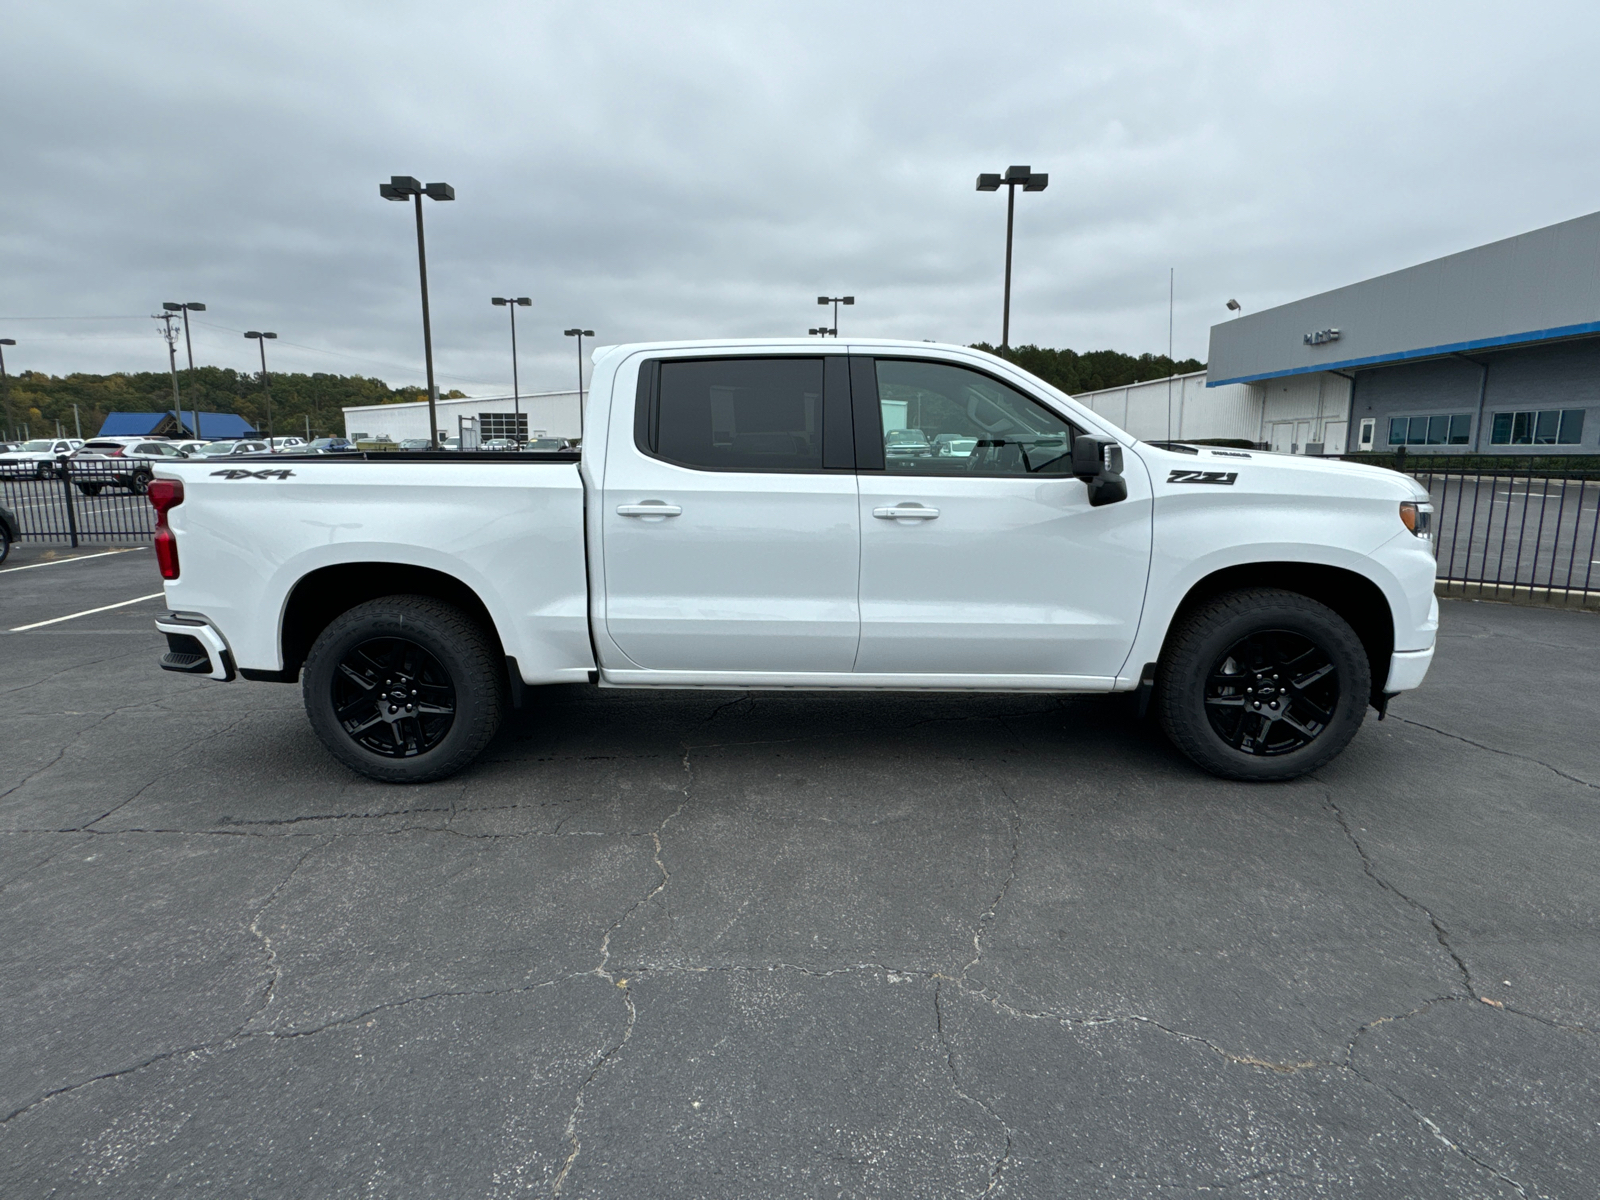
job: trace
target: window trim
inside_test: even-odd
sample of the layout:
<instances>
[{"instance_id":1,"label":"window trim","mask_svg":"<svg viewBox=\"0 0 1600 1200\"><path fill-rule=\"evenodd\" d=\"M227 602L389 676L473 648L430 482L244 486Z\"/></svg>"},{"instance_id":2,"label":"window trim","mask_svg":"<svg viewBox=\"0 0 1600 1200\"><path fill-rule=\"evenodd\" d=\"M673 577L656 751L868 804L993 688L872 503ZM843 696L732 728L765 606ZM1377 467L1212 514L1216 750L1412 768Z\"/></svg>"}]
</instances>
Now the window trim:
<instances>
[{"instance_id":1,"label":"window trim","mask_svg":"<svg viewBox=\"0 0 1600 1200\"><path fill-rule=\"evenodd\" d=\"M1450 447L1470 447L1472 443L1473 423L1476 419L1472 412L1460 410L1446 410L1417 413L1392 413L1387 415L1384 446L1390 449L1405 447L1409 451L1414 447L1426 449L1446 449ZM1452 441L1451 425L1458 419L1465 419L1467 423L1466 433L1462 441ZM1444 440L1435 442L1428 439L1432 423L1437 420L1444 421ZM1423 422L1422 440L1413 439L1411 432L1412 422ZM1398 442L1394 438L1396 422L1405 422L1404 436Z\"/></svg>"},{"instance_id":2,"label":"window trim","mask_svg":"<svg viewBox=\"0 0 1600 1200\"><path fill-rule=\"evenodd\" d=\"M830 405L830 384L837 385L840 380L838 369L829 369L830 358L844 359L844 354L799 353L785 352L704 354L652 358L641 362L636 386L634 424L634 447L644 456L682 470L717 474L790 475L838 475L856 470L853 462L847 466L827 466L831 448L828 433L830 410L848 410L848 397L834 397ZM823 466L802 468L788 467L718 466L685 463L659 453L652 445L659 443L659 398L661 366L665 363L747 361L760 359L816 361L823 367L823 394L819 413ZM836 452L843 446L836 442L832 448Z\"/></svg>"},{"instance_id":3,"label":"window trim","mask_svg":"<svg viewBox=\"0 0 1600 1200\"><path fill-rule=\"evenodd\" d=\"M889 475L883 448L884 435L875 364L881 361L919 363L952 367L971 372L1019 394L1065 424L1071 432L1071 441L1090 432L1027 389L970 363L941 358L926 358L913 355L867 355L851 355L852 397L856 406L855 417L858 473ZM1075 478L1069 471L1062 475L1017 474L984 474L978 477L988 480L1008 478L1032 480ZM961 478L955 473L927 473L896 471L893 477L944 478ZM877 446L877 463L869 467L861 466L863 442L869 447Z\"/></svg>"},{"instance_id":4,"label":"window trim","mask_svg":"<svg viewBox=\"0 0 1600 1200\"><path fill-rule=\"evenodd\" d=\"M1577 406L1568 408L1523 409L1497 410L1491 414L1491 447L1523 447L1529 452L1560 452L1558 447L1582 446L1582 425L1589 406ZM1556 433L1554 442L1537 441L1539 416L1556 413ZM1578 437L1572 441L1561 441L1561 433L1569 414L1578 413ZM1529 438L1525 441L1517 440L1518 417L1527 418L1524 428ZM1506 424L1507 440L1500 440L1495 436L1502 419Z\"/></svg>"}]
</instances>

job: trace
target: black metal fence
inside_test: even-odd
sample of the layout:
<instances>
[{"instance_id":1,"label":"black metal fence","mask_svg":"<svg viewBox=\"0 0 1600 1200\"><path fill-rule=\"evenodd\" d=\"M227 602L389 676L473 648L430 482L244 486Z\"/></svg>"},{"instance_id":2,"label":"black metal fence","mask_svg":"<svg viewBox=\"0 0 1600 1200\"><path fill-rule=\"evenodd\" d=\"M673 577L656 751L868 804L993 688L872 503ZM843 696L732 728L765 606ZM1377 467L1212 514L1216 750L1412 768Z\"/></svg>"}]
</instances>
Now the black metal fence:
<instances>
[{"instance_id":1,"label":"black metal fence","mask_svg":"<svg viewBox=\"0 0 1600 1200\"><path fill-rule=\"evenodd\" d=\"M1600 478L1538 476L1509 471L1466 471L1432 470L1413 458L1411 475L1427 488L1435 503L1434 525L1438 558L1437 576L1446 593L1510 600L1523 599L1594 608L1600 599Z\"/></svg>"},{"instance_id":2,"label":"black metal fence","mask_svg":"<svg viewBox=\"0 0 1600 1200\"><path fill-rule=\"evenodd\" d=\"M0 463L0 504L16 514L23 541L67 542L74 546L89 543L143 542L151 539L156 515L144 492L150 476L150 463L144 460L99 458L20 466Z\"/></svg>"}]
</instances>

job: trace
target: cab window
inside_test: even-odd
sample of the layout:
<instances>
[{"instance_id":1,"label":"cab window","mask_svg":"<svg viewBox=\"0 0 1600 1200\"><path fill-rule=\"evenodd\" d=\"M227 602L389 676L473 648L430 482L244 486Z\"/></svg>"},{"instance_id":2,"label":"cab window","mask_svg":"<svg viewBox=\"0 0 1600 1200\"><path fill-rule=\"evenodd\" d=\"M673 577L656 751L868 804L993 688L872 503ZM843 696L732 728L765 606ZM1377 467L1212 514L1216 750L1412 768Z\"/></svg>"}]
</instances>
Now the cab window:
<instances>
[{"instance_id":1,"label":"cab window","mask_svg":"<svg viewBox=\"0 0 1600 1200\"><path fill-rule=\"evenodd\" d=\"M879 359L876 368L886 471L893 474L1070 475L1074 427L1042 405L989 376L953 364Z\"/></svg>"},{"instance_id":2,"label":"cab window","mask_svg":"<svg viewBox=\"0 0 1600 1200\"><path fill-rule=\"evenodd\" d=\"M663 459L687 467L718 470L809 471L823 468L822 418L823 414L824 362L821 357L797 358L754 357L707 360L669 360L661 362L645 433L648 450Z\"/></svg>"}]
</instances>

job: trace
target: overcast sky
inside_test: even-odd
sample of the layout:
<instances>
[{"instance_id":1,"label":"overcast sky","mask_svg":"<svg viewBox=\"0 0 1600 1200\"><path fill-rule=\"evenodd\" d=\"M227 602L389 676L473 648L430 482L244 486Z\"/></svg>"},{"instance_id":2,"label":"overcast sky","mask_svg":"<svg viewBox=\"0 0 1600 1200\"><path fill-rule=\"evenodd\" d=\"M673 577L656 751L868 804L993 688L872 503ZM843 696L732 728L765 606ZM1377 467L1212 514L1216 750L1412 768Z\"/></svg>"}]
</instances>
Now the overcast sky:
<instances>
[{"instance_id":1,"label":"overcast sky","mask_svg":"<svg viewBox=\"0 0 1600 1200\"><path fill-rule=\"evenodd\" d=\"M1600 8L1592 4L1250 3L1011 3L599 4L340 2L205 5L14 0L6 9L0 109L0 335L17 338L6 366L55 372L165 369L165 350L147 316L167 300L208 303L194 340L197 361L254 370L246 328L275 329L274 368L361 373L404 384L423 379L414 233L409 208L379 200L376 186L394 173L453 183L458 200L426 207L438 379L475 395L510 389L509 337L491 294L531 295L518 317L524 391L572 387L575 347L559 331L580 321L605 343L666 337L800 335L823 316L816 295L854 293L844 334L999 341L1005 195L976 193L975 175L1024 163L1051 176L1047 192L1018 195L1012 343L1165 352L1169 266L1176 269L1176 354L1200 357L1230 295L1252 311L1600 208Z\"/></svg>"}]
</instances>

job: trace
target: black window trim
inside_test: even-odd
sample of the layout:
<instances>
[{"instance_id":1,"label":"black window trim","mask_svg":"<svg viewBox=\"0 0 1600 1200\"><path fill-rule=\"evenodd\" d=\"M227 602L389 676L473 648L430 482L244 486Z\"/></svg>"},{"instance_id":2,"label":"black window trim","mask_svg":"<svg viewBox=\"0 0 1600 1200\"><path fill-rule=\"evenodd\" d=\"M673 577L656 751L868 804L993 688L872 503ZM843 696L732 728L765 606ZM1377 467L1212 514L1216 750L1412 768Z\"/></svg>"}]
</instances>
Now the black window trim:
<instances>
[{"instance_id":1,"label":"black window trim","mask_svg":"<svg viewBox=\"0 0 1600 1200\"><path fill-rule=\"evenodd\" d=\"M855 426L858 462L857 473L889 475L883 450L882 416L877 387L876 365L879 361L922 363L956 367L984 377L1023 396L1066 423L1073 439L1091 432L1030 391L983 368L966 362L943 358L896 354L851 354L852 395L855 403ZM860 465L863 443L869 447L876 446L878 462L872 466ZM1071 478L1070 473L1064 476L984 475L985 479L1006 478ZM917 476L924 478L951 478L955 475L930 474ZM916 476L916 472L895 472L895 477Z\"/></svg>"},{"instance_id":2,"label":"black window trim","mask_svg":"<svg viewBox=\"0 0 1600 1200\"><path fill-rule=\"evenodd\" d=\"M651 358L641 362L636 387L634 423L634 447L644 456L683 470L718 474L809 475L839 476L856 470L855 464L812 468L733 466L726 467L684 463L661 454L653 448L659 441L659 404L660 368L664 362L710 362L757 359L816 360L823 366L824 389L820 414L822 443L825 463L828 455L828 418L830 407L829 384L838 382L836 371L829 371L829 358L846 358L843 353L795 353L792 349L767 353L742 351L736 353L679 355Z\"/></svg>"}]
</instances>

